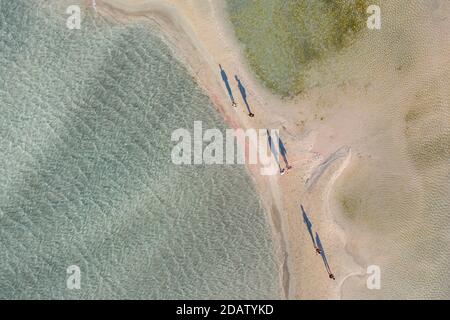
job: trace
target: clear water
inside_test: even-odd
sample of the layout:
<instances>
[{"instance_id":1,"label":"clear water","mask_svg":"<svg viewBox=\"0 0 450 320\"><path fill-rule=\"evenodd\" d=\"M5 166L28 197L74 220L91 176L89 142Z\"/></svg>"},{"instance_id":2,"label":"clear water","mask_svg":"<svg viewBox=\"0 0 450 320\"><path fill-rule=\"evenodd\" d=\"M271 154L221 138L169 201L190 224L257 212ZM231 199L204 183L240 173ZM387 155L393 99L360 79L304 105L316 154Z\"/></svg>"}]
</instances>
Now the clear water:
<instances>
[{"instance_id":1,"label":"clear water","mask_svg":"<svg viewBox=\"0 0 450 320\"><path fill-rule=\"evenodd\" d=\"M242 166L176 166L171 163L170 154L174 143L170 141L171 132L179 127L192 128L195 120L202 120L204 127L226 128L209 101L150 26L138 24L124 25L110 23L83 10L82 30L68 30L65 26L65 8L56 2L17 0L0 0L0 233L0 298L80 298L84 299L103 298L279 298L278 266L263 207L250 179ZM81 270L81 290L66 289L66 268L77 264Z\"/></svg>"}]
</instances>

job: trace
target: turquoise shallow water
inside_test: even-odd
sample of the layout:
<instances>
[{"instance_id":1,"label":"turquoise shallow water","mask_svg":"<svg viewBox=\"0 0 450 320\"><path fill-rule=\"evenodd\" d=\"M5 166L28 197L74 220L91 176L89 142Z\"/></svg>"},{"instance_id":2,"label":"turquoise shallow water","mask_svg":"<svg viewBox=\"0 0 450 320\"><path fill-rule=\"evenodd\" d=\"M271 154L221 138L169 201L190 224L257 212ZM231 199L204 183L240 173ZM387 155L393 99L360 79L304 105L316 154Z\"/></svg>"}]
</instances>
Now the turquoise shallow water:
<instances>
[{"instance_id":1,"label":"turquoise shallow water","mask_svg":"<svg viewBox=\"0 0 450 320\"><path fill-rule=\"evenodd\" d=\"M127 26L112 24L83 11L82 29L76 31L65 28L65 13L59 6L49 6L46 2L18 0L14 1L0 0L0 163L0 298L190 298L279 298L278 268L264 210L249 177L242 166L175 166L170 159L172 131L180 127L193 128L193 121L202 120L204 127L226 128L213 109L210 102L150 26L134 24ZM66 289L67 267L75 264L81 268L81 290Z\"/></svg>"}]
</instances>

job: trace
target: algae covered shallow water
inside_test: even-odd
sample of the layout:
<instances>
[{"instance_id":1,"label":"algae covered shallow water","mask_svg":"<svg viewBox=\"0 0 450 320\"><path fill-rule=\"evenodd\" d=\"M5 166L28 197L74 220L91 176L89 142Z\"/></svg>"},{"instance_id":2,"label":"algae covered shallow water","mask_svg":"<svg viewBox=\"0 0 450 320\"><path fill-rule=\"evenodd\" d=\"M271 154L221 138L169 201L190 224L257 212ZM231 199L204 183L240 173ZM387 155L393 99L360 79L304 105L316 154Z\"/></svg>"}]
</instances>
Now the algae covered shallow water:
<instances>
[{"instance_id":1,"label":"algae covered shallow water","mask_svg":"<svg viewBox=\"0 0 450 320\"><path fill-rule=\"evenodd\" d=\"M249 177L242 166L176 166L171 163L171 133L178 128L192 128L194 121L203 121L203 126L225 129L225 125L213 109L210 102L150 26L139 24L124 25L114 24L83 10L82 30L68 30L65 26L65 8L59 2L0 0L0 115L0 297L5 299L20 298L156 298L279 298L278 265L263 207ZM81 269L81 290L66 289L66 268L75 264Z\"/></svg>"},{"instance_id":2,"label":"algae covered shallow water","mask_svg":"<svg viewBox=\"0 0 450 320\"><path fill-rule=\"evenodd\" d=\"M308 88L308 71L312 64L330 56L339 50L351 44L361 29L365 24L367 4L365 0L318 0L314 1L304 0L262 0L258 1L242 0L227 0L228 10L237 38L241 41L250 64L256 74L268 88L283 96L294 96Z\"/></svg>"}]
</instances>

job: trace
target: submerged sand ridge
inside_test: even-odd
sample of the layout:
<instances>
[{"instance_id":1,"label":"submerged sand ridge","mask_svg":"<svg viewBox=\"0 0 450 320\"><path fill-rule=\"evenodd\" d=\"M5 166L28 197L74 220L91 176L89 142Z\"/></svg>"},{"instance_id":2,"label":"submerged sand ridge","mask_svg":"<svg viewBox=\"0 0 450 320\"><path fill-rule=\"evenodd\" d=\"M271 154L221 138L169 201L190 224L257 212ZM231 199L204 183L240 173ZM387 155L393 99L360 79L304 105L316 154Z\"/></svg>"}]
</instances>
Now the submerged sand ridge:
<instances>
[{"instance_id":1,"label":"submerged sand ridge","mask_svg":"<svg viewBox=\"0 0 450 320\"><path fill-rule=\"evenodd\" d=\"M235 39L223 1L206 1L96 0L99 13L127 21L131 19L150 20L161 28L174 50L209 95L230 126L246 128L279 128L294 170L282 177L261 177L256 168L249 167L270 213L268 219L273 228L281 264L280 279L287 298L383 298L448 297L447 283L449 216L449 129L450 73L449 4L445 1L410 2L406 5L382 0L383 24L381 31L364 31L354 44L310 70L309 83L316 83L307 92L293 100L285 101L273 95L255 79L246 62L241 45ZM219 62L230 75L237 74L245 84L256 116L249 119L240 99L238 111L233 110L219 74ZM305 207L315 232L319 234L336 281L329 280L320 256L316 255L300 212L300 203ZM369 291L366 286L366 267L378 264L382 273L382 289Z\"/></svg>"}]
</instances>

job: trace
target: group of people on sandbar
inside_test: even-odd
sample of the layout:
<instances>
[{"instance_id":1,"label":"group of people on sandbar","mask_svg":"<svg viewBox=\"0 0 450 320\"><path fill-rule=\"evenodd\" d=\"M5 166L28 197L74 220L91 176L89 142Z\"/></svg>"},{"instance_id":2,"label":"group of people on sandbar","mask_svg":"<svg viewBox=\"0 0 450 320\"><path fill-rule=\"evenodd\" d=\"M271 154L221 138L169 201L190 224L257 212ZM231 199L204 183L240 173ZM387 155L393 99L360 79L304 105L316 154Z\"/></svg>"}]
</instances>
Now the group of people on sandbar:
<instances>
[{"instance_id":1,"label":"group of people on sandbar","mask_svg":"<svg viewBox=\"0 0 450 320\"><path fill-rule=\"evenodd\" d=\"M243 100L247 109L247 112L250 118L254 117L254 115L251 111L251 109L248 102L247 93L245 88L240 80L236 74L235 78L237 82L237 86L241 94ZM224 82L233 107L237 108L237 104L235 101L232 90L229 83L227 74L220 64L219 65L222 79Z\"/></svg>"},{"instance_id":2,"label":"group of people on sandbar","mask_svg":"<svg viewBox=\"0 0 450 320\"><path fill-rule=\"evenodd\" d=\"M288 163L286 150L282 141L278 135L276 137L278 144L278 148L276 148L269 130L267 130L267 135L269 147L277 162L279 169L280 175L284 175L292 166ZM335 280L335 276L332 272L318 234L316 231L315 238L312 231L312 224L307 215L302 204L301 209L303 215L303 219L311 238L316 254L319 254L322 258L327 272L330 279ZM219 65L222 79L225 85L233 107L237 109L237 104L235 101L231 87L226 72L219 63ZM254 117L254 115L251 111L247 97L247 92L240 79L235 74L235 78L237 82L237 86L247 109L249 117ZM282 168L280 163L278 160L278 155L281 155L286 165L286 168Z\"/></svg>"},{"instance_id":3,"label":"group of people on sandbar","mask_svg":"<svg viewBox=\"0 0 450 320\"><path fill-rule=\"evenodd\" d=\"M319 236L317 232L315 233L315 237L313 236L312 225L311 221L310 221L308 216L305 211L303 205L300 205L303 217L303 220L307 228L312 241L316 254L320 254L322 258L327 272L330 279L335 280L335 277L331 270L326 256Z\"/></svg>"},{"instance_id":4,"label":"group of people on sandbar","mask_svg":"<svg viewBox=\"0 0 450 320\"><path fill-rule=\"evenodd\" d=\"M293 167L288 163L286 150L282 141L278 136L278 134L276 138L278 143L278 147L277 149L274 142L272 137L267 129L267 135L269 147L271 151L275 158L279 168L280 175L284 175L287 171ZM220 72L222 79L224 83L229 96L233 107L237 109L237 104L234 97L227 75L225 71L219 63ZM243 100L247 109L249 117L254 117L249 104L246 90L240 79L235 74L235 78L237 82L237 86L241 94ZM286 165L286 168L282 168L280 163L278 159L278 155L281 155Z\"/></svg>"}]
</instances>

